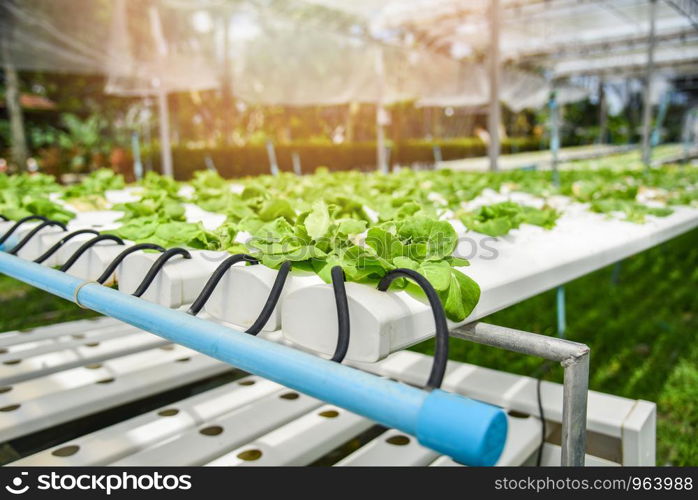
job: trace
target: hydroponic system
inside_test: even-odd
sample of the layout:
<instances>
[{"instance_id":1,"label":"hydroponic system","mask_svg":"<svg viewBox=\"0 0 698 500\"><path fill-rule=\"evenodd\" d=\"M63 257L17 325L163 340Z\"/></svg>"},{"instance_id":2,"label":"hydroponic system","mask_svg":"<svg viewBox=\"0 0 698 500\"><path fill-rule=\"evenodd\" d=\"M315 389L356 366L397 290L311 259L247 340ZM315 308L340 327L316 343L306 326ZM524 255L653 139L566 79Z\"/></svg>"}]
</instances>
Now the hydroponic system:
<instances>
[{"instance_id":1,"label":"hydroponic system","mask_svg":"<svg viewBox=\"0 0 698 500\"><path fill-rule=\"evenodd\" d=\"M143 329L194 350L348 410L357 415L416 436L421 446L471 465L495 464L510 455L511 464L529 457L541 439L541 428L525 439L511 432L520 424L496 406L509 406L482 387L461 385L445 371L449 332L467 339L564 362L567 368L564 391L551 387L545 398L562 425L562 463L583 464L584 421L578 421L587 406L588 348L564 340L505 330L475 322L480 318L694 228L698 223L698 170L689 166L634 172L621 169L560 171L560 186L552 184L549 172L472 173L404 170L390 175L318 172L308 176L282 175L227 181L207 170L185 184L150 172L138 185L128 186L111 171L97 171L79 185L62 188L43 175L3 177L3 213L9 220L3 223L1 272L140 328L141 348L151 346ZM40 414L23 404L8 405L22 396L16 390L4 395L3 436L8 439L29 431ZM438 342L431 368L423 372L420 355L400 351L435 334ZM24 363L6 365L3 380L16 383L38 374ZM54 359L47 367L38 356L44 377L87 360ZM634 456L622 455L630 464L652 461L652 446L644 442ZM370 376L363 371L395 377L425 390ZM237 450L217 459L220 463L244 462ZM655 412L649 403L639 431L645 431ZM488 405L454 394L473 391ZM344 432L358 432L362 425L348 425ZM79 414L80 408L70 408L65 417ZM370 461L363 450L354 460ZM590 398L589 415L597 411ZM440 390L446 382L453 394Z\"/></svg>"},{"instance_id":2,"label":"hydroponic system","mask_svg":"<svg viewBox=\"0 0 698 500\"><path fill-rule=\"evenodd\" d=\"M340 2L331 0L217 2L197 1L108 2L97 9L75 0L86 16L71 16L36 2L3 4L0 37L13 139L21 135L21 93L8 75L23 71L64 71L101 75L110 95L157 98L159 140L139 148L150 119L132 126L128 171L96 167L58 177L39 172L24 157L10 174L0 170L0 270L2 274L94 312L100 316L0 334L0 440L26 450L3 461L15 466L98 465L335 465L339 466L656 465L657 402L589 390L595 346L566 339L565 284L692 232L698 227L697 120L691 84L698 59L696 10L683 2L624 0L613 7L604 3L433 0ZM370 105L376 160L349 158L350 169L303 163L292 140L263 141L269 175L245 175L267 170L267 165L243 163L240 131L231 129L233 112L252 115L249 125L302 108L347 106L347 131L355 102ZM389 141L387 106L415 109L471 118L468 146L483 149L476 158L442 158L450 143ZM551 290L556 291L557 336L492 325L485 318ZM204 92L220 92L223 132L208 141L181 141L174 153L169 115L173 102L197 109L192 129L214 123L201 104ZM547 360L541 371L526 376L449 359L454 346L463 343ZM563 148L561 134L576 138L588 124L562 124L561 107L581 102L580 122L591 107L599 112L597 143ZM513 149L537 142L539 150L502 155L504 131L539 114L545 126L531 127L534 138L506 143ZM630 139L608 144L608 100L638 118L623 130ZM684 110L679 134L661 146L673 109ZM542 380L552 362L562 366L562 383ZM293 173L278 162L276 146L289 147ZM68 440L54 434L60 426L77 427ZM175 93L188 93L188 101L167 99ZM332 147L343 144L343 134L334 133ZM97 426L89 418L108 414Z\"/></svg>"}]
</instances>

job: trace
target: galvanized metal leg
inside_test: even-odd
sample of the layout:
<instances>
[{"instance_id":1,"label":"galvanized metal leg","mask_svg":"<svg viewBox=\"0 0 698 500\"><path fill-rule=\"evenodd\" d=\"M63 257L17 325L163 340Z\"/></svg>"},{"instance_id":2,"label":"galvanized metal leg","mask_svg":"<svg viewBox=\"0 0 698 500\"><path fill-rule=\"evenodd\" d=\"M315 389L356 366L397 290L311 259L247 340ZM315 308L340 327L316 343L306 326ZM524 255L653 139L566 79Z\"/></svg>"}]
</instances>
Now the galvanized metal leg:
<instances>
[{"instance_id":1,"label":"galvanized metal leg","mask_svg":"<svg viewBox=\"0 0 698 500\"><path fill-rule=\"evenodd\" d=\"M586 443L586 421L589 371L589 347L583 344L562 339L488 324L475 322L450 331L452 336L489 346L560 362L564 369L561 465L566 466L584 466Z\"/></svg>"},{"instance_id":2,"label":"galvanized metal leg","mask_svg":"<svg viewBox=\"0 0 698 500\"><path fill-rule=\"evenodd\" d=\"M498 161L501 147L500 140L499 129L501 118L500 87L501 72L500 49L500 35L501 11L500 0L490 0L489 22L490 32L490 42L488 64L489 68L489 98L488 121L489 142L488 146L489 166L491 171L498 171Z\"/></svg>"},{"instance_id":3,"label":"galvanized metal leg","mask_svg":"<svg viewBox=\"0 0 698 500\"><path fill-rule=\"evenodd\" d=\"M553 89L550 94L549 102L550 124L550 143L551 159L552 177L554 186L560 186L560 176L558 167L559 161L560 140L559 129L559 123L558 106L556 96L556 91Z\"/></svg>"},{"instance_id":4,"label":"galvanized metal leg","mask_svg":"<svg viewBox=\"0 0 698 500\"><path fill-rule=\"evenodd\" d=\"M561 442L562 447L561 462L562 466L583 466L585 462L587 402L589 370L589 350L577 357L571 357L561 363L564 368L563 401L562 435Z\"/></svg>"},{"instance_id":5,"label":"galvanized metal leg","mask_svg":"<svg viewBox=\"0 0 698 500\"><path fill-rule=\"evenodd\" d=\"M651 82L654 71L654 54L656 42L655 32L656 26L657 4L657 0L650 0L649 19L650 28L648 36L647 53L647 61L645 69L645 84L643 92L643 118L642 141L642 159L644 164L649 168L651 161L652 147L650 138L651 128L652 109L651 98Z\"/></svg>"}]
</instances>

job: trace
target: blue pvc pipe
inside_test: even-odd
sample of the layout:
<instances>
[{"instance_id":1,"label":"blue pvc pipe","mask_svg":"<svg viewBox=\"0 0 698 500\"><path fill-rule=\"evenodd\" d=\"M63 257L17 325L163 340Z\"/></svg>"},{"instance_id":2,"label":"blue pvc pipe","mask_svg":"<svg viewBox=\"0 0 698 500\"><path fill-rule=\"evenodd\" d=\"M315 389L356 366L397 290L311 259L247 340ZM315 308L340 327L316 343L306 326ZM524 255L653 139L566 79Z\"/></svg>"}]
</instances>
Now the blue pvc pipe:
<instances>
[{"instance_id":1,"label":"blue pvc pipe","mask_svg":"<svg viewBox=\"0 0 698 500\"><path fill-rule=\"evenodd\" d=\"M427 391L389 380L336 363L174 310L169 309L91 282L79 289L78 298L80 304L250 372L274 381L417 437L420 443L467 465L494 465L502 452L507 436L507 417L500 408L439 390ZM83 281L67 274L0 252L0 272L73 302L76 291Z\"/></svg>"}]
</instances>

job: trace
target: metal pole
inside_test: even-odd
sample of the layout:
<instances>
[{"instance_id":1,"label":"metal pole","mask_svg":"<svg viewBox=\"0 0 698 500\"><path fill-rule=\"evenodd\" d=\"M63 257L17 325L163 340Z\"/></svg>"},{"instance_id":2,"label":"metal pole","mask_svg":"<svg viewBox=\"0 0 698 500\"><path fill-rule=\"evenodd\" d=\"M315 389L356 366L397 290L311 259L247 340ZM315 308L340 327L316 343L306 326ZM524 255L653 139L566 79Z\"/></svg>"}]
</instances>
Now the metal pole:
<instances>
[{"instance_id":1,"label":"metal pole","mask_svg":"<svg viewBox=\"0 0 698 500\"><path fill-rule=\"evenodd\" d=\"M204 158L204 162L206 169L212 172L218 173L215 163L211 155L206 155Z\"/></svg>"},{"instance_id":2,"label":"metal pole","mask_svg":"<svg viewBox=\"0 0 698 500\"><path fill-rule=\"evenodd\" d=\"M160 135L161 170L162 174L173 178L173 166L171 145L170 140L169 119L169 115L166 91L161 86L158 90L159 127Z\"/></svg>"},{"instance_id":3,"label":"metal pole","mask_svg":"<svg viewBox=\"0 0 698 500\"><path fill-rule=\"evenodd\" d=\"M442 152L442 151L439 144L434 144L432 148L433 152L435 166L438 166L443 161Z\"/></svg>"},{"instance_id":4,"label":"metal pole","mask_svg":"<svg viewBox=\"0 0 698 500\"><path fill-rule=\"evenodd\" d=\"M670 103L672 99L672 93L669 89L663 96L659 108L655 122L655 124L652 130L650 138L650 146L653 148L659 145L660 139L660 135L662 126L667 114Z\"/></svg>"},{"instance_id":5,"label":"metal pole","mask_svg":"<svg viewBox=\"0 0 698 500\"><path fill-rule=\"evenodd\" d=\"M585 353L581 353L578 357L571 357L561 363L564 368L563 395L563 407L561 451L561 465L566 466L583 466L585 462L585 452L587 409L587 402L589 371L589 353L588 348Z\"/></svg>"},{"instance_id":6,"label":"metal pole","mask_svg":"<svg viewBox=\"0 0 698 500\"><path fill-rule=\"evenodd\" d=\"M551 166L553 174L553 182L555 186L559 186L560 184L558 165L559 161L560 138L559 135L559 109L556 98L556 91L552 89L549 100L550 126L550 136Z\"/></svg>"},{"instance_id":7,"label":"metal pole","mask_svg":"<svg viewBox=\"0 0 698 500\"><path fill-rule=\"evenodd\" d=\"M501 119L501 107L499 98L500 76L501 71L500 64L500 22L501 12L499 0L490 0L490 40L489 63L489 81L490 85L488 123L489 140L488 151L491 172L498 170L498 159L501 147L500 145L499 126Z\"/></svg>"},{"instance_id":8,"label":"metal pole","mask_svg":"<svg viewBox=\"0 0 698 500\"><path fill-rule=\"evenodd\" d=\"M132 151L134 158L133 170L134 172L134 177L136 181L140 181L143 177L143 166L140 149L139 137L137 132L132 132L131 137L131 141Z\"/></svg>"},{"instance_id":9,"label":"metal pole","mask_svg":"<svg viewBox=\"0 0 698 500\"><path fill-rule=\"evenodd\" d=\"M651 81L654 70L654 52L656 43L655 36L655 31L657 4L657 0L650 0L648 45L647 60L645 71L645 82L643 100L643 122L642 151L642 159L644 164L649 168L651 161L651 140L650 142L652 109L651 100Z\"/></svg>"},{"instance_id":10,"label":"metal pole","mask_svg":"<svg viewBox=\"0 0 698 500\"><path fill-rule=\"evenodd\" d=\"M561 465L566 466L583 466L586 447L586 422L590 349L586 345L558 338L488 324L476 322L455 329L450 332L452 336L477 343L550 360L560 362L564 369Z\"/></svg>"},{"instance_id":11,"label":"metal pole","mask_svg":"<svg viewBox=\"0 0 698 500\"><path fill-rule=\"evenodd\" d=\"M227 327L180 311L167 308L92 282L88 282L58 271L0 251L0 272L85 307L110 316L217 359L363 416L415 436L424 445L468 465L494 465L504 449L507 432L507 418L502 409L438 389L427 391L386 379Z\"/></svg>"},{"instance_id":12,"label":"metal pole","mask_svg":"<svg viewBox=\"0 0 698 500\"><path fill-rule=\"evenodd\" d=\"M608 123L607 104L603 78L599 78L598 91L599 119L599 134L597 140L598 144L606 144L607 127Z\"/></svg>"},{"instance_id":13,"label":"metal pole","mask_svg":"<svg viewBox=\"0 0 698 500\"><path fill-rule=\"evenodd\" d=\"M279 174L279 167L278 165L274 146L271 140L266 141L266 149L269 163L270 167L270 173L275 176Z\"/></svg>"},{"instance_id":14,"label":"metal pole","mask_svg":"<svg viewBox=\"0 0 698 500\"><path fill-rule=\"evenodd\" d=\"M384 127L386 120L386 113L384 100L385 82L384 66L382 50L379 48L376 53L376 70L378 82L378 93L376 107L376 128L377 138L376 142L377 152L377 167L380 172L384 173L388 173L387 158L385 144L385 131Z\"/></svg>"},{"instance_id":15,"label":"metal pole","mask_svg":"<svg viewBox=\"0 0 698 500\"><path fill-rule=\"evenodd\" d=\"M298 152L292 152L291 156L292 162L293 170L296 175L301 176L302 174L302 168L300 156Z\"/></svg>"}]
</instances>

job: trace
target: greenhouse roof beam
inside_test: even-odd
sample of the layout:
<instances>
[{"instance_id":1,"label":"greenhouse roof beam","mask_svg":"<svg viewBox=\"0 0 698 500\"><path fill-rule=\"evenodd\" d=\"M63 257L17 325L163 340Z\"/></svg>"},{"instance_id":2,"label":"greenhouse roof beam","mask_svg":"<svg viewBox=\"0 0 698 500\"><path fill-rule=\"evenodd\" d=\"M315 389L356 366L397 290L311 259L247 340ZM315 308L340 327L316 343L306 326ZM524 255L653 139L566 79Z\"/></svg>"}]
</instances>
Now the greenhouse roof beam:
<instances>
[{"instance_id":1,"label":"greenhouse roof beam","mask_svg":"<svg viewBox=\"0 0 698 500\"><path fill-rule=\"evenodd\" d=\"M636 75L644 73L645 63L636 57L627 56L625 61L618 57L614 58L593 59L587 60L585 64L579 64L554 67L554 74L556 78L564 78L577 75L593 75L612 74L617 76L622 75ZM656 57L654 64L655 71L668 70L674 75L685 74L693 72L698 61L698 47L693 47L689 54L685 54L674 57Z\"/></svg>"},{"instance_id":2,"label":"greenhouse roof beam","mask_svg":"<svg viewBox=\"0 0 698 500\"><path fill-rule=\"evenodd\" d=\"M684 16L689 20L694 29L698 30L698 1L694 0L666 0L667 3Z\"/></svg>"},{"instance_id":3,"label":"greenhouse roof beam","mask_svg":"<svg viewBox=\"0 0 698 500\"><path fill-rule=\"evenodd\" d=\"M646 34L622 37L610 38L583 43L565 43L545 49L534 49L527 52L518 53L521 58L561 58L573 55L581 55L588 56L598 52L603 54L621 49L639 49L645 47L647 43L647 38ZM690 29L679 29L660 33L656 33L655 38L657 43L664 42L679 42L683 43L698 40L698 30Z\"/></svg>"}]
</instances>

